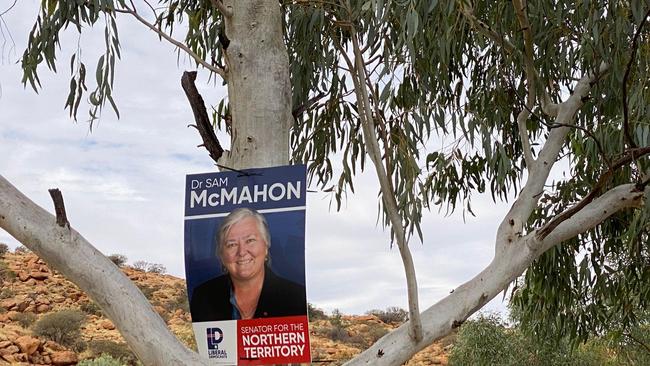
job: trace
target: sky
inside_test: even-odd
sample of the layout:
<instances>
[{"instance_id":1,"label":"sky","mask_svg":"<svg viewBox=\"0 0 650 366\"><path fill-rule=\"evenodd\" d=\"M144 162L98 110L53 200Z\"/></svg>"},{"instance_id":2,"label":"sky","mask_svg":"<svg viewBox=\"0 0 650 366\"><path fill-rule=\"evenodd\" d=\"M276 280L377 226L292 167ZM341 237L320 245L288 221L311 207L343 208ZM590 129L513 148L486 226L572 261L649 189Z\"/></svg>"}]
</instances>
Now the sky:
<instances>
[{"instance_id":1,"label":"sky","mask_svg":"<svg viewBox=\"0 0 650 366\"><path fill-rule=\"evenodd\" d=\"M87 121L88 105L82 103L76 123L63 108L69 87L69 62L72 52L79 43L86 65L93 70L103 46L102 26L81 36L72 27L62 34L56 74L41 66L39 74L43 88L37 93L21 84L22 72L18 61L26 45L28 34L36 18L40 0L20 0L0 21L0 174L39 205L54 212L47 189L58 188L62 191L70 224L104 254L125 254L131 263L139 260L163 264L170 274L184 278L183 231L183 207L185 174L216 171L205 149L197 148L201 141L196 129L186 127L193 122L192 112L180 84L182 71L196 69L185 57L179 57L171 45L160 42L155 35L125 15L118 20L122 57L117 66L114 96L120 110L120 120L108 107L90 131ZM407 308L405 277L398 250L390 245L389 232L377 222L377 203L378 183L371 168L355 181L356 193L349 195L340 212L330 209L330 196L319 192L309 193L307 201L306 254L307 297L309 302L327 311L338 309L345 314L362 314L369 310L397 306ZM436 210L423 216L424 242L412 241L411 246L418 276L420 306L423 311L482 270L492 260L497 226L507 210L507 205L493 203L488 195L473 199L472 208L477 217L466 215L465 221L460 210L448 217ZM220 81L208 80L207 72L199 71L197 87L208 104L216 104L226 92ZM500 295L483 309L490 311L506 312ZM14 249L19 243L0 228L0 240ZM1 1L1 13L14 1Z\"/></svg>"}]
</instances>

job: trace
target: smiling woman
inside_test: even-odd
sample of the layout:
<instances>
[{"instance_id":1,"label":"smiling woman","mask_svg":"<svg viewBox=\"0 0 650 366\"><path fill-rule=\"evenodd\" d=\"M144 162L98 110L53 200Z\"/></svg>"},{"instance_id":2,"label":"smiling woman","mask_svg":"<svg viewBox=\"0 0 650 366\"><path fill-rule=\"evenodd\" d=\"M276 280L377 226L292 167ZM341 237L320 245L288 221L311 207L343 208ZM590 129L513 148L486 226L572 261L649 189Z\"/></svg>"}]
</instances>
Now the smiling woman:
<instances>
[{"instance_id":1,"label":"smiling woman","mask_svg":"<svg viewBox=\"0 0 650 366\"><path fill-rule=\"evenodd\" d=\"M270 261L269 250L271 244L267 220L256 211L248 208L240 208L233 211L225 218L218 231L216 239L217 251L225 273L202 284L194 290L191 300L191 313L194 322L223 320L247 319L298 315L306 315L305 292L304 286L278 276L267 267Z\"/></svg>"}]
</instances>

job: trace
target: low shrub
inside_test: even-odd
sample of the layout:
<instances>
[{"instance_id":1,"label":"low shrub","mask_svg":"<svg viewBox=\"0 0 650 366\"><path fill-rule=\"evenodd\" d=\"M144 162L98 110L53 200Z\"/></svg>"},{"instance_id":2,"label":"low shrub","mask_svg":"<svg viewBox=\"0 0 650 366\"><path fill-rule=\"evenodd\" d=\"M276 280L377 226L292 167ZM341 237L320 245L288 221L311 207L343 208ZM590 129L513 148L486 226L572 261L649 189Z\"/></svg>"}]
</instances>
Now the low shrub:
<instances>
[{"instance_id":1,"label":"low shrub","mask_svg":"<svg viewBox=\"0 0 650 366\"><path fill-rule=\"evenodd\" d=\"M121 267L125 265L127 261L127 257L125 255L119 254L112 254L108 256L108 259L112 261L116 266Z\"/></svg>"},{"instance_id":2,"label":"low shrub","mask_svg":"<svg viewBox=\"0 0 650 366\"><path fill-rule=\"evenodd\" d=\"M47 314L41 317L33 326L33 333L38 336L48 339L70 348L77 350L81 350L86 346L80 342L81 333L80 330L86 319L86 314L78 310L63 310L61 311Z\"/></svg>"},{"instance_id":3,"label":"low shrub","mask_svg":"<svg viewBox=\"0 0 650 366\"><path fill-rule=\"evenodd\" d=\"M180 309L188 313L190 312L189 303L187 293L185 286L181 286L183 287L179 289L179 293L170 300L171 301L166 302L164 306L166 310L170 312L174 312L175 310Z\"/></svg>"},{"instance_id":4,"label":"low shrub","mask_svg":"<svg viewBox=\"0 0 650 366\"><path fill-rule=\"evenodd\" d=\"M109 356L113 359L118 360L127 365L136 365L138 361L135 355L128 346L127 344L106 340L94 340L89 342L88 347L94 357Z\"/></svg>"},{"instance_id":5,"label":"low shrub","mask_svg":"<svg viewBox=\"0 0 650 366\"><path fill-rule=\"evenodd\" d=\"M619 366L635 364L625 360L617 359L617 352L612 351L605 342L595 339L572 349L567 339L539 339L522 331L518 328L512 328L506 327L503 321L496 315L481 315L478 319L468 321L461 326L449 357L449 365L492 365L515 366L521 365L536 366Z\"/></svg>"},{"instance_id":6,"label":"low shrub","mask_svg":"<svg viewBox=\"0 0 650 366\"><path fill-rule=\"evenodd\" d=\"M150 273L162 274L166 273L167 270L165 266L161 264L150 263L146 270L146 271Z\"/></svg>"},{"instance_id":7,"label":"low shrub","mask_svg":"<svg viewBox=\"0 0 650 366\"><path fill-rule=\"evenodd\" d=\"M4 256L8 251L9 253L9 247L8 245L4 243L0 243L0 257Z\"/></svg>"},{"instance_id":8,"label":"low shrub","mask_svg":"<svg viewBox=\"0 0 650 366\"><path fill-rule=\"evenodd\" d=\"M338 326L334 326L327 331L326 336L328 338L336 342L348 342L351 338L347 330L343 328Z\"/></svg>"},{"instance_id":9,"label":"low shrub","mask_svg":"<svg viewBox=\"0 0 650 366\"><path fill-rule=\"evenodd\" d=\"M150 302L153 300L153 293L158 290L155 287L149 286L145 284L136 284L136 285L144 295Z\"/></svg>"},{"instance_id":10,"label":"low shrub","mask_svg":"<svg viewBox=\"0 0 650 366\"><path fill-rule=\"evenodd\" d=\"M369 341L369 345L372 345L389 332L388 329L387 329L382 326L378 324L371 324L364 333L368 338L370 342Z\"/></svg>"},{"instance_id":11,"label":"low shrub","mask_svg":"<svg viewBox=\"0 0 650 366\"><path fill-rule=\"evenodd\" d=\"M36 321L37 317L34 313L28 312L24 312L26 313L18 313L14 319L24 328L29 328Z\"/></svg>"},{"instance_id":12,"label":"low shrub","mask_svg":"<svg viewBox=\"0 0 650 366\"><path fill-rule=\"evenodd\" d=\"M367 314L376 316L383 322L389 324L400 324L407 320L408 316L408 312L401 308L392 306L385 309L387 310L382 310L376 309L368 311Z\"/></svg>"},{"instance_id":13,"label":"low shrub","mask_svg":"<svg viewBox=\"0 0 650 366\"><path fill-rule=\"evenodd\" d=\"M308 302L308 314L310 321L319 320L326 320L329 318L328 317L325 312L321 309L316 307L312 304Z\"/></svg>"},{"instance_id":14,"label":"low shrub","mask_svg":"<svg viewBox=\"0 0 650 366\"><path fill-rule=\"evenodd\" d=\"M79 366L123 366L123 363L119 360L115 359L108 355L103 355L99 357L92 359L87 359L82 361L77 364Z\"/></svg>"},{"instance_id":15,"label":"low shrub","mask_svg":"<svg viewBox=\"0 0 650 366\"><path fill-rule=\"evenodd\" d=\"M13 281L16 277L17 276L15 272L9 268L7 264L2 260L0 258L0 282L6 281L9 282Z\"/></svg>"},{"instance_id":16,"label":"low shrub","mask_svg":"<svg viewBox=\"0 0 650 366\"><path fill-rule=\"evenodd\" d=\"M88 301L90 302L85 302L80 305L80 310L87 314L91 315L102 316L102 311L100 307L94 302L92 301Z\"/></svg>"},{"instance_id":17,"label":"low shrub","mask_svg":"<svg viewBox=\"0 0 650 366\"><path fill-rule=\"evenodd\" d=\"M2 299L13 298L16 294L16 293L13 289L7 288L2 288L4 289L0 290L0 299Z\"/></svg>"},{"instance_id":18,"label":"low shrub","mask_svg":"<svg viewBox=\"0 0 650 366\"><path fill-rule=\"evenodd\" d=\"M458 337L456 342L449 357L449 365L509 365L521 365L528 364L527 356L523 346L523 340L519 333L512 332L505 328L503 321L496 315L481 315L478 319L465 322L459 330Z\"/></svg>"}]
</instances>

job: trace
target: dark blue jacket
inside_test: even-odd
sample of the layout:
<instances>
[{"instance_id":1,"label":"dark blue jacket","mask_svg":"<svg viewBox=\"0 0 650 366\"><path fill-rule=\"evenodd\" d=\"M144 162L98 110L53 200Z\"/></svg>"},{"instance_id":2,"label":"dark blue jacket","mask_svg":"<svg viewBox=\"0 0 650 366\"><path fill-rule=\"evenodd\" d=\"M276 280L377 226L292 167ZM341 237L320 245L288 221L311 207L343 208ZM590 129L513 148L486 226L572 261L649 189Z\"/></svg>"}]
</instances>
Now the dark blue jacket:
<instances>
[{"instance_id":1,"label":"dark blue jacket","mask_svg":"<svg viewBox=\"0 0 650 366\"><path fill-rule=\"evenodd\" d=\"M302 315L307 315L305 287L296 283L278 276L266 266L264 280L254 318L261 318ZM232 320L232 305L230 301L230 295L231 281L229 275L225 274L202 283L194 289L190 303L192 322Z\"/></svg>"}]
</instances>

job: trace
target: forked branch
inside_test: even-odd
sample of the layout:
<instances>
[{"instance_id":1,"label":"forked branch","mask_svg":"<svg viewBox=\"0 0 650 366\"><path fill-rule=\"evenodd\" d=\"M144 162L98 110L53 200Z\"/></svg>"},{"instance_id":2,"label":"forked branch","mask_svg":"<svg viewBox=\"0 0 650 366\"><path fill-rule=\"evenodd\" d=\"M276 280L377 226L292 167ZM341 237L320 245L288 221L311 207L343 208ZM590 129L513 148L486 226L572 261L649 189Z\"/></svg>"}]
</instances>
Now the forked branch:
<instances>
[{"instance_id":1,"label":"forked branch","mask_svg":"<svg viewBox=\"0 0 650 366\"><path fill-rule=\"evenodd\" d=\"M536 238L541 241L547 236L559 225L584 208L588 204L594 200L602 190L607 182L614 174L617 170L633 161L635 159L650 154L650 147L630 149L620 158L611 164L610 168L603 174L599 178L597 182L588 194L576 204L555 217L537 231Z\"/></svg>"}]
</instances>

